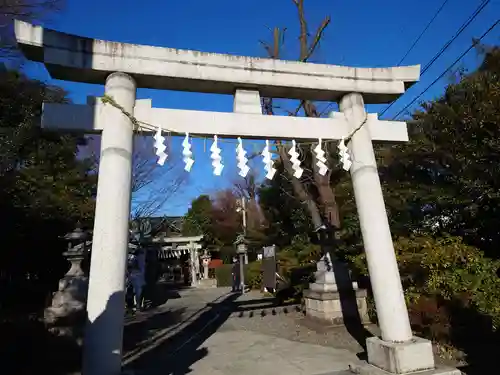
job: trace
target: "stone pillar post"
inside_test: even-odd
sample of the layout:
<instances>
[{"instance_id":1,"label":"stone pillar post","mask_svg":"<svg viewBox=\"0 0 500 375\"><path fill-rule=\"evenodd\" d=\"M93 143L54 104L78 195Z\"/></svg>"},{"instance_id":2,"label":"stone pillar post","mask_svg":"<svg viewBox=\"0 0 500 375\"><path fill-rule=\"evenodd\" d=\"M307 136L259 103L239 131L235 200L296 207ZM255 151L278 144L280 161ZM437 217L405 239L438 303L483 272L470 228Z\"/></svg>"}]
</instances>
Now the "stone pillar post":
<instances>
[{"instance_id":1,"label":"stone pillar post","mask_svg":"<svg viewBox=\"0 0 500 375\"><path fill-rule=\"evenodd\" d=\"M191 262L191 275L192 279L191 286L196 286L198 285L197 274L197 266L196 262L200 262L197 256L197 250L192 242L190 242L189 245L189 250Z\"/></svg>"},{"instance_id":2,"label":"stone pillar post","mask_svg":"<svg viewBox=\"0 0 500 375\"><path fill-rule=\"evenodd\" d=\"M368 363L389 373L402 374L434 369L435 365L431 341L413 337L391 235L371 138L368 126L365 124L356 131L348 145L353 163L350 171L370 277L382 339L373 336L367 339ZM351 93L344 96L339 103L339 107L351 125L352 130L357 129L367 117L362 95L358 93Z\"/></svg>"},{"instance_id":3,"label":"stone pillar post","mask_svg":"<svg viewBox=\"0 0 500 375\"><path fill-rule=\"evenodd\" d=\"M129 238L129 222L131 198L132 159L133 145L133 125L128 117L118 109L107 103L97 115L105 117L105 126L102 132L97 194L89 282L87 309L87 324L84 344L83 375L117 375L121 372L122 342L124 319L124 297L125 271ZM123 73L117 72L112 74L106 79L105 92L128 113L133 114L136 96L136 84L132 77Z\"/></svg>"},{"instance_id":4,"label":"stone pillar post","mask_svg":"<svg viewBox=\"0 0 500 375\"><path fill-rule=\"evenodd\" d=\"M389 225L370 134L367 126L362 126L353 136L348 146L351 152L353 165L350 170L362 235L376 307L378 319L383 341L402 342L412 339L412 331L410 325L397 263L393 246ZM345 115L351 125L352 131L362 124L366 117L364 102L361 94L352 93L343 97L339 103L339 108Z\"/></svg>"}]
</instances>

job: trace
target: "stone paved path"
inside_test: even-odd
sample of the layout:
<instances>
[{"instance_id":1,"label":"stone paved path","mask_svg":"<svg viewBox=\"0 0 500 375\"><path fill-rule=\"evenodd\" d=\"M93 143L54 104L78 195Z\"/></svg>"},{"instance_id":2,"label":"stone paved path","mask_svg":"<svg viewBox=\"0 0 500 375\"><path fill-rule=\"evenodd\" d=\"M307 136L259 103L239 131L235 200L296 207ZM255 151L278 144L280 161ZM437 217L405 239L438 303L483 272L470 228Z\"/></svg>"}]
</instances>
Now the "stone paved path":
<instances>
[{"instance_id":1,"label":"stone paved path","mask_svg":"<svg viewBox=\"0 0 500 375\"><path fill-rule=\"evenodd\" d=\"M191 374L195 375L256 374L262 375L282 373L289 375L312 375L347 369L349 363L359 360L355 354L363 350L350 335L343 329L328 335L317 333L306 328L298 320L301 316L290 307L287 314L277 308L274 316L270 308L263 317L261 306L255 305L249 310L256 312L251 317L246 310L244 314L234 314L234 305L261 297L259 293L240 296L232 294L227 289L215 288L203 290L190 289L179 292L180 298L171 299L151 312L141 314L129 320L125 332L125 347L124 364L126 369L132 369L138 374L148 375ZM139 338L132 339L133 334Z\"/></svg>"},{"instance_id":2,"label":"stone paved path","mask_svg":"<svg viewBox=\"0 0 500 375\"><path fill-rule=\"evenodd\" d=\"M253 374L272 375L276 374L303 375L319 374L346 369L350 363L357 360L355 354L346 350L304 343L300 343L285 339L254 332L244 331L227 331L223 332L217 332L205 341L201 346L207 349L207 356L189 366L193 374L215 374L219 375L226 374Z\"/></svg>"},{"instance_id":3,"label":"stone paved path","mask_svg":"<svg viewBox=\"0 0 500 375\"><path fill-rule=\"evenodd\" d=\"M365 352L359 342L364 343L366 333L378 334L376 327L368 327L370 331L356 332L340 327L319 333L306 324L303 315L292 306L275 308L269 306L270 300L264 301L260 293L252 292L242 296L230 293L227 288L169 290L156 308L127 318L124 339L124 368L136 375L179 375L183 374L202 375L264 375L268 374L305 375L346 375L349 364L360 361L357 356ZM470 375L476 375L475 371L466 373Z\"/></svg>"}]
</instances>

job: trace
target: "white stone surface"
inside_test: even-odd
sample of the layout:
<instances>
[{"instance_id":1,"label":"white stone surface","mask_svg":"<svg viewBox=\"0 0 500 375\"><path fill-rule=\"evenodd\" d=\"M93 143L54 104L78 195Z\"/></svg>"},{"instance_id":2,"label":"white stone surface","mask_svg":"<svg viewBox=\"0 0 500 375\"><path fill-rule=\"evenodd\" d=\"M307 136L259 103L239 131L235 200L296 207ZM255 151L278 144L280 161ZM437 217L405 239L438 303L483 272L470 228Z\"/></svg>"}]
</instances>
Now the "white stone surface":
<instances>
[{"instance_id":1,"label":"white stone surface","mask_svg":"<svg viewBox=\"0 0 500 375\"><path fill-rule=\"evenodd\" d=\"M108 106L101 114L105 124L101 139L101 149L92 248L87 306L88 321L85 334L83 371L84 375L108 375L119 374L121 366L121 357L124 315L124 294L125 272L129 238L129 222L131 194L133 138L133 127L129 119L118 109ZM133 113L136 89L135 83L131 77L122 73L112 73L106 81L106 93L112 96L128 113Z\"/></svg>"},{"instance_id":2,"label":"white stone surface","mask_svg":"<svg viewBox=\"0 0 500 375\"><path fill-rule=\"evenodd\" d=\"M196 286L200 283L199 282L197 275L197 270L199 267L199 262L198 251L195 247L195 243L191 242L188 246L189 246L191 265L190 263L191 279L191 286Z\"/></svg>"},{"instance_id":3,"label":"white stone surface","mask_svg":"<svg viewBox=\"0 0 500 375\"><path fill-rule=\"evenodd\" d=\"M258 91L250 90L236 90L234 97L233 113L241 113L262 115L262 110L261 99L260 95Z\"/></svg>"},{"instance_id":4,"label":"white stone surface","mask_svg":"<svg viewBox=\"0 0 500 375\"><path fill-rule=\"evenodd\" d=\"M372 365L364 363L360 364L355 364L351 365L351 370L346 372L338 373L334 372L320 375L386 375L391 374L386 371ZM430 370L420 371L413 373L407 375L465 375L459 369L448 367L439 366Z\"/></svg>"},{"instance_id":5,"label":"white stone surface","mask_svg":"<svg viewBox=\"0 0 500 375\"><path fill-rule=\"evenodd\" d=\"M133 75L138 87L147 88L228 94L234 94L236 89L257 89L262 97L280 97L285 98L334 101L350 92L358 92L363 94L367 103L384 103L392 101L405 92L406 87L417 81L420 75L420 66L381 68L358 68L247 57L131 44L99 40L67 34L16 20L15 31L17 41L26 56L31 60L43 62L53 78L74 81L102 84L109 73L120 71Z\"/></svg>"},{"instance_id":6,"label":"white stone surface","mask_svg":"<svg viewBox=\"0 0 500 375\"><path fill-rule=\"evenodd\" d=\"M134 116L139 121L154 125L154 132L158 125L173 135L183 135L187 132L194 135L206 136L254 138L311 140L324 139L340 139L348 135L351 130L351 126L342 113L332 112L329 118L316 118L285 116L268 116L257 114L183 110L159 108L151 108L151 101L147 99L137 100ZM97 101L96 106L70 104L44 103L42 122L42 127L47 129L96 133L100 132L106 124L104 119L101 115L110 105ZM397 121L380 121L377 114L368 114L367 126L372 141L408 142L407 126L405 122Z\"/></svg>"},{"instance_id":7,"label":"white stone surface","mask_svg":"<svg viewBox=\"0 0 500 375\"><path fill-rule=\"evenodd\" d=\"M383 341L377 337L371 337L366 340L367 346L368 362L373 365L393 374L405 374L420 371L434 369L435 365L431 341L416 337L413 338L409 341L402 343L395 343Z\"/></svg>"},{"instance_id":8,"label":"white stone surface","mask_svg":"<svg viewBox=\"0 0 500 375\"><path fill-rule=\"evenodd\" d=\"M198 350L207 349L207 356L189 366L189 373L193 375L215 374L219 375L232 374L248 375L252 374L267 375L285 374L290 375L308 375L348 369L349 362L358 360L355 354L345 350L297 342L253 332L243 331L227 331L225 332L216 332L202 344Z\"/></svg>"},{"instance_id":9,"label":"white stone surface","mask_svg":"<svg viewBox=\"0 0 500 375\"><path fill-rule=\"evenodd\" d=\"M363 241L376 308L383 341L403 342L411 339L412 335L407 308L405 302L385 206L369 129L363 125L353 136L348 145L351 152L352 166L350 171ZM364 120L366 115L363 97L359 94L349 94L342 98L338 105L350 122L352 130L356 129Z\"/></svg>"}]
</instances>

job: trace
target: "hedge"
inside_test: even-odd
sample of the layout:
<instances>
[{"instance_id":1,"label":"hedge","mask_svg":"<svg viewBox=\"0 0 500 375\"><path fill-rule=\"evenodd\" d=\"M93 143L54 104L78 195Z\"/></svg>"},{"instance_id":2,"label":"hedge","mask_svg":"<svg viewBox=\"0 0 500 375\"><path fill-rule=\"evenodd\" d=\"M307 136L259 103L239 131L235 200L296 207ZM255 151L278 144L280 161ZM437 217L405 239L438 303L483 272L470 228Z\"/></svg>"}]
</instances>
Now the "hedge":
<instances>
[{"instance_id":1,"label":"hedge","mask_svg":"<svg viewBox=\"0 0 500 375\"><path fill-rule=\"evenodd\" d=\"M316 264L311 264L307 265L295 266L288 269L281 269L282 274L288 281L281 293L283 296L287 296L286 299L291 298L301 298L302 290L307 286L311 280L311 276L316 269ZM262 284L261 261L256 261L248 264L244 265L245 283L250 289L260 289ZM232 279L232 264L225 264L215 269L215 276L217 280L217 286L222 287L232 286L231 277Z\"/></svg>"},{"instance_id":2,"label":"hedge","mask_svg":"<svg viewBox=\"0 0 500 375\"><path fill-rule=\"evenodd\" d=\"M254 262L244 265L245 284L254 289L260 287L260 262ZM215 269L215 275L217 282L217 287L228 287L232 286L232 264L225 264L220 266Z\"/></svg>"}]
</instances>

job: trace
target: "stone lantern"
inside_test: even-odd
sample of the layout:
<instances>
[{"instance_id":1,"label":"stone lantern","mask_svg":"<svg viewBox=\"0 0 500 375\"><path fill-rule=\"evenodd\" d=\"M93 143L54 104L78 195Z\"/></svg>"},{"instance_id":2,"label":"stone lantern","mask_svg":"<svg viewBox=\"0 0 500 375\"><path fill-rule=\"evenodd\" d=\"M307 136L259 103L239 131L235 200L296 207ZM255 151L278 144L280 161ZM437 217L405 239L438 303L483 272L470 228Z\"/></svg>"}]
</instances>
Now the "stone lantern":
<instances>
[{"instance_id":1,"label":"stone lantern","mask_svg":"<svg viewBox=\"0 0 500 375\"><path fill-rule=\"evenodd\" d=\"M215 279L210 279L209 276L209 267L212 257L206 249L200 257L204 271L202 280L200 280L200 282L199 286L202 288L212 288L217 287L217 280Z\"/></svg>"},{"instance_id":2,"label":"stone lantern","mask_svg":"<svg viewBox=\"0 0 500 375\"><path fill-rule=\"evenodd\" d=\"M81 228L77 227L73 232L69 233L63 237L68 243L68 250L62 254L70 263L70 268L63 278L59 282L58 291L54 293L51 306L46 309L44 313L44 320L50 331L59 335L72 336L80 341L82 331L85 321L85 310L88 286L88 278L82 268L82 262L87 256L89 249L88 233L84 232Z\"/></svg>"},{"instance_id":3,"label":"stone lantern","mask_svg":"<svg viewBox=\"0 0 500 375\"><path fill-rule=\"evenodd\" d=\"M203 278L206 279L210 278L209 277L209 265L211 260L211 256L212 255L208 254L207 250L204 250L204 252L201 256L202 263L204 270Z\"/></svg>"},{"instance_id":4,"label":"stone lantern","mask_svg":"<svg viewBox=\"0 0 500 375\"><path fill-rule=\"evenodd\" d=\"M240 271L240 288L243 294L245 292L245 288L244 271L245 256L247 255L248 247L248 243L244 235L240 234L241 235L238 235L234 243L234 244L236 248L236 253L237 253L239 257Z\"/></svg>"},{"instance_id":5,"label":"stone lantern","mask_svg":"<svg viewBox=\"0 0 500 375\"><path fill-rule=\"evenodd\" d=\"M306 316L327 325L341 325L347 320L368 324L369 320L367 304L367 294L366 290L359 289L357 283L352 281L349 271L346 265L334 257L335 238L333 230L326 225L323 225L316 229L319 238L322 251L322 256L316 265L317 269L314 275L316 280L309 285L309 289L304 290L303 294L304 298Z\"/></svg>"}]
</instances>

